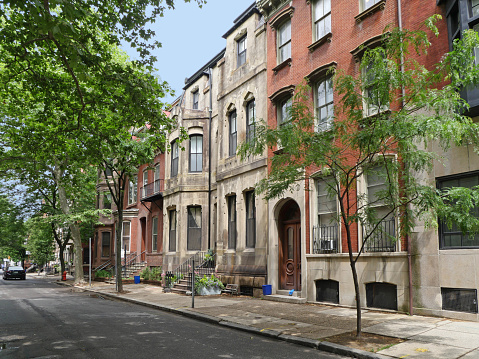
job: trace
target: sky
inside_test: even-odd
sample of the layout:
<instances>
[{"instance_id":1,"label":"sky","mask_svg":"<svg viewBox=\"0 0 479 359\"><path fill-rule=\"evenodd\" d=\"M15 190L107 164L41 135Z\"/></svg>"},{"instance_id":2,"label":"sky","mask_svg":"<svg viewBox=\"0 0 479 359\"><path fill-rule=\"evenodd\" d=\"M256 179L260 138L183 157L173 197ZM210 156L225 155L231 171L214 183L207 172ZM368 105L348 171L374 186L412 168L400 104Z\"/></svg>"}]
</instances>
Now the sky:
<instances>
[{"instance_id":1,"label":"sky","mask_svg":"<svg viewBox=\"0 0 479 359\"><path fill-rule=\"evenodd\" d=\"M226 46L226 40L221 37L234 25L233 21L255 1L253 0L209 0L200 9L194 0L187 4L182 0L175 0L175 10L168 10L163 18L158 18L155 23L149 26L156 34L157 40L162 43L162 47L157 49L153 54L158 60L155 66L158 70L157 74L163 81L167 81L175 91L175 97L170 96L166 98L166 102L171 102L177 97L181 95L184 84L185 78L190 77L217 54ZM134 49L124 48L131 57L136 57Z\"/></svg>"}]
</instances>

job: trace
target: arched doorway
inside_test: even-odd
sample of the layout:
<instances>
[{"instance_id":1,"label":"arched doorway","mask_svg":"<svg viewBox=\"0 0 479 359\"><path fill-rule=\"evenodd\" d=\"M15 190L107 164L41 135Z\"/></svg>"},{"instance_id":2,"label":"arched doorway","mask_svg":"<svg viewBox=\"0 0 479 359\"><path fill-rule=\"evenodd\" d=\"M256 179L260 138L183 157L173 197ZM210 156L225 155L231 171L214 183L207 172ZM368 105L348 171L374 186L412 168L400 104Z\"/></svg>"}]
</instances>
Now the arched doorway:
<instances>
[{"instance_id":1,"label":"arched doorway","mask_svg":"<svg viewBox=\"0 0 479 359\"><path fill-rule=\"evenodd\" d=\"M294 200L289 200L283 207L280 212L278 220L279 226L279 267L280 289L288 289L301 290L301 218L299 206Z\"/></svg>"}]
</instances>

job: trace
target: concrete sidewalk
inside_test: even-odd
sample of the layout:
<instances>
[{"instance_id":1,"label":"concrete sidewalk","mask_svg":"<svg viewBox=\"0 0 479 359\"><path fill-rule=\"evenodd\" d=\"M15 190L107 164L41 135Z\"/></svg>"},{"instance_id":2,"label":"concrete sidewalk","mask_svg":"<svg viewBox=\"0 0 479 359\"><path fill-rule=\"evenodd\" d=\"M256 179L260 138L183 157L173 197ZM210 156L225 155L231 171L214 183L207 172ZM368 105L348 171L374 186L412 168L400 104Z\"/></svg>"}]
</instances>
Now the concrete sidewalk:
<instances>
[{"instance_id":1,"label":"concrete sidewalk","mask_svg":"<svg viewBox=\"0 0 479 359\"><path fill-rule=\"evenodd\" d=\"M411 316L400 314L366 310L362 311L362 327L364 332L403 339L404 342L379 350L377 354L327 342L322 339L335 335L354 331L356 327L356 310L348 308L315 304L291 304L241 296L237 297L227 295L204 297L195 295L195 309L191 308L192 297L169 293L164 293L161 287L142 284L124 284L125 293L121 294L116 293L114 284L94 282L91 288L87 285L76 289L92 291L102 296L118 299L191 317L197 319L292 342L339 354L362 358L479 358L479 323L420 316ZM68 281L61 284L73 284Z\"/></svg>"}]
</instances>

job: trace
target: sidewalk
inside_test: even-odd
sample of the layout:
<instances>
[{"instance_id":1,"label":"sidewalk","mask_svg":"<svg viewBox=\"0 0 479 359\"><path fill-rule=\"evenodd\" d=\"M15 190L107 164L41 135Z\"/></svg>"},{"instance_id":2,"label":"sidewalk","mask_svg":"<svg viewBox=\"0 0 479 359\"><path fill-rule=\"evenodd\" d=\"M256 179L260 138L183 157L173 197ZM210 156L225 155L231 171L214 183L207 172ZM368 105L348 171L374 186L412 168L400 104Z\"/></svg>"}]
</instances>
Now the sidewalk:
<instances>
[{"instance_id":1,"label":"sidewalk","mask_svg":"<svg viewBox=\"0 0 479 359\"><path fill-rule=\"evenodd\" d=\"M77 289L95 292L99 295L126 301L179 314L233 328L280 339L338 354L361 358L462 358L466 359L479 358L479 323L429 317L407 315L366 310L362 312L362 325L364 337L359 346L362 350L340 344L348 344L345 333L353 332L356 327L356 313L354 309L316 304L291 304L241 296L236 297L227 295L203 297L195 295L195 308L191 309L192 297L169 293L164 293L161 287L142 284L124 284L124 294L115 293L115 285L94 281L91 288L87 285ZM72 285L72 280L57 283ZM387 339L386 346L381 340ZM341 342L336 345L330 341ZM357 342L350 345L358 347ZM377 351L376 355L371 350Z\"/></svg>"}]
</instances>

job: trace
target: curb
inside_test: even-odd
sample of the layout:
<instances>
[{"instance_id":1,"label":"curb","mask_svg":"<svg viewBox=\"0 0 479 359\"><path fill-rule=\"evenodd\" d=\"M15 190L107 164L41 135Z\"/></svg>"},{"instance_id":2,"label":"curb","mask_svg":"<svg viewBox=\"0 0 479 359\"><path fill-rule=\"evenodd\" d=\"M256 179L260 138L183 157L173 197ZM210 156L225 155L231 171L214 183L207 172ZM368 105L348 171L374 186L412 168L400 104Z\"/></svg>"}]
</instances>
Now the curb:
<instances>
[{"instance_id":1,"label":"curb","mask_svg":"<svg viewBox=\"0 0 479 359\"><path fill-rule=\"evenodd\" d=\"M189 318L223 326L230 328L267 337L284 341L291 343L316 349L325 352L361 359L391 359L390 357L353 348L325 341L320 341L307 338L299 337L283 334L273 330L267 329L261 329L238 323L226 321L210 315L193 312L188 309L177 309L170 307L129 298L127 298L117 295L95 290L88 288L78 287L59 281L57 285L69 286L104 296L110 298L127 302L184 316Z\"/></svg>"}]
</instances>

